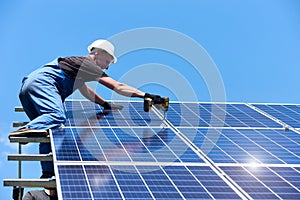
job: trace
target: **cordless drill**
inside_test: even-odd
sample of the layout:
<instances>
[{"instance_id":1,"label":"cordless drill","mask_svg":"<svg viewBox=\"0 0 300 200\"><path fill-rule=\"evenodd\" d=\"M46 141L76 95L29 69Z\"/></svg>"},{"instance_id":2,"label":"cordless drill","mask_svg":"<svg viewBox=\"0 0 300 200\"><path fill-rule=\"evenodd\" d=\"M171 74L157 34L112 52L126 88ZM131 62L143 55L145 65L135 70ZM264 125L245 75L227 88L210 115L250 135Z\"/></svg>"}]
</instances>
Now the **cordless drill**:
<instances>
[{"instance_id":1,"label":"cordless drill","mask_svg":"<svg viewBox=\"0 0 300 200\"><path fill-rule=\"evenodd\" d=\"M157 98L153 100L154 99L149 98L145 98L144 101L144 110L145 112L149 112L151 109L153 104L156 108L163 110L164 114L164 121L165 119L167 110L168 112L169 102L169 97L159 97L161 98Z\"/></svg>"}]
</instances>

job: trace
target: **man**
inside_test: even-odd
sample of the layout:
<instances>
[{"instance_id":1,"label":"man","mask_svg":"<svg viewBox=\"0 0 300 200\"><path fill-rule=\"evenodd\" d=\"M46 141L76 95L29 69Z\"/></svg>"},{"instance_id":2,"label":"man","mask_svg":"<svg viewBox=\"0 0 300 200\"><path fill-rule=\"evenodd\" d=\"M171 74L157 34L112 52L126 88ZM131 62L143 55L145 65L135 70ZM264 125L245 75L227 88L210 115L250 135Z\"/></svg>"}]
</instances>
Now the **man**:
<instances>
[{"instance_id":1,"label":"man","mask_svg":"<svg viewBox=\"0 0 300 200\"><path fill-rule=\"evenodd\" d=\"M108 69L111 63L116 63L117 59L114 54L114 46L108 40L97 40L88 46L89 55L85 56L78 56L59 58L34 71L23 79L19 97L25 112L31 121L25 126L20 129L9 134L9 137L35 136L48 135L47 130L53 128L61 126L66 120L63 105L64 100L76 90L78 89L82 95L91 101L102 106L107 110L116 109L122 109L122 106L111 104L106 101L96 93L93 89L86 85L86 82L96 81L120 94L128 97L149 98L156 100L162 99L159 95L148 94L113 79L103 72L104 69ZM41 162L43 174L41 178L48 178L54 175L53 164L48 162ZM45 154L51 152L51 146L47 143L40 143L40 153Z\"/></svg>"}]
</instances>

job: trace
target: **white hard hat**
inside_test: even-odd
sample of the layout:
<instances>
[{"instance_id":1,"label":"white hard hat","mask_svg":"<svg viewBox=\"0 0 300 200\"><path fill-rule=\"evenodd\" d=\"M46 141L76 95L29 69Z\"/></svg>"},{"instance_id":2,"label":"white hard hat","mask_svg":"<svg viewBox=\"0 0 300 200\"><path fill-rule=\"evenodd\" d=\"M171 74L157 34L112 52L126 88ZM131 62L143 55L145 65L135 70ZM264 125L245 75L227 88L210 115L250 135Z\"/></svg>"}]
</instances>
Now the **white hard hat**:
<instances>
[{"instance_id":1,"label":"white hard hat","mask_svg":"<svg viewBox=\"0 0 300 200\"><path fill-rule=\"evenodd\" d=\"M103 49L104 50L108 53L113 57L113 63L116 63L117 61L117 59L115 55L114 54L114 47L112 43L106 40L105 40L99 39L101 40L97 40L93 42L93 43L88 46L88 50L90 54L93 48Z\"/></svg>"}]
</instances>

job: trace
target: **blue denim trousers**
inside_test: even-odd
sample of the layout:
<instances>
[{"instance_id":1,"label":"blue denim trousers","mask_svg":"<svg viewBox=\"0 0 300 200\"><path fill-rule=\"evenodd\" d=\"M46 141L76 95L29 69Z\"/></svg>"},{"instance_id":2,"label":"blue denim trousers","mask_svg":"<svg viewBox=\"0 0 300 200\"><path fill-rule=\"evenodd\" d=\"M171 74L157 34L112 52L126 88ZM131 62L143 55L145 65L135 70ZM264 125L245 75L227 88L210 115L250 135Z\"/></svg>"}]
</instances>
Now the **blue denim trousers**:
<instances>
[{"instance_id":1,"label":"blue denim trousers","mask_svg":"<svg viewBox=\"0 0 300 200\"><path fill-rule=\"evenodd\" d=\"M22 80L22 86L19 95L20 100L26 114L31 121L24 127L41 130L46 130L58 127L65 123L66 119L64 111L63 103L66 98L75 90L83 84L82 82L78 82L71 79L60 69L59 65L56 60L34 71ZM52 162L41 162L42 170L43 173L54 173L54 168ZM40 154L46 154L51 152L51 143L40 143L39 150Z\"/></svg>"}]
</instances>

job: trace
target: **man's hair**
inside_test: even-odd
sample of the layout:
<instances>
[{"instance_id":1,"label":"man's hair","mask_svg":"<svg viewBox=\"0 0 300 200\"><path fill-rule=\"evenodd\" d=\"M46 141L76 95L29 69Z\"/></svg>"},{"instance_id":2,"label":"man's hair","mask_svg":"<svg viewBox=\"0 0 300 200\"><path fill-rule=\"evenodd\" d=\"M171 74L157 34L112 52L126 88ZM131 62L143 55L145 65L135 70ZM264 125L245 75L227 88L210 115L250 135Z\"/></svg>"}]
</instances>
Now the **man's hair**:
<instances>
[{"instance_id":1,"label":"man's hair","mask_svg":"<svg viewBox=\"0 0 300 200\"><path fill-rule=\"evenodd\" d=\"M99 50L101 49L93 47L90 52L89 54L93 54Z\"/></svg>"}]
</instances>

